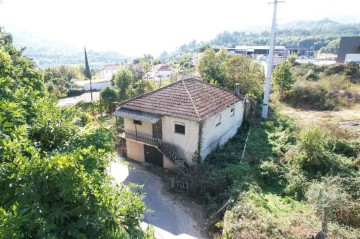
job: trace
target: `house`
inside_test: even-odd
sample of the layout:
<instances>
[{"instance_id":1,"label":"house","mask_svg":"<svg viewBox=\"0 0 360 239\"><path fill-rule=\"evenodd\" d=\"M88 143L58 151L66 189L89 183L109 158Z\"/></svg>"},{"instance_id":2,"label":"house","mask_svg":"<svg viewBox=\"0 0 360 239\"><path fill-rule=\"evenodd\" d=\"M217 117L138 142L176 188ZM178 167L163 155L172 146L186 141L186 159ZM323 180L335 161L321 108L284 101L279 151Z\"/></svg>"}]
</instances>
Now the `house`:
<instances>
[{"instance_id":1,"label":"house","mask_svg":"<svg viewBox=\"0 0 360 239\"><path fill-rule=\"evenodd\" d=\"M121 69L121 65L120 64L117 64L113 65L107 65L102 68L100 72L101 78L106 79L111 79L113 74L120 70Z\"/></svg>"},{"instance_id":2,"label":"house","mask_svg":"<svg viewBox=\"0 0 360 239\"><path fill-rule=\"evenodd\" d=\"M152 78L156 80L160 80L164 78L167 78L172 76L172 70L169 65L158 64L154 66L153 66L150 73L150 78Z\"/></svg>"},{"instance_id":3,"label":"house","mask_svg":"<svg viewBox=\"0 0 360 239\"><path fill-rule=\"evenodd\" d=\"M354 36L352 37L341 37L340 44L336 60L337 63L344 63L347 54L360 54L360 36Z\"/></svg>"},{"instance_id":4,"label":"house","mask_svg":"<svg viewBox=\"0 0 360 239\"><path fill-rule=\"evenodd\" d=\"M191 78L179 81L154 91L137 97L121 103L119 109L112 114L115 116L124 118L124 126L125 132L124 136L128 158L142 162L147 162L171 169L179 168L179 165L187 164L192 165L196 163L196 159L203 160L211 151L224 144L235 135L243 120L244 106L244 100L239 91L239 85L234 93L206 83L194 78Z\"/></svg>"}]
</instances>

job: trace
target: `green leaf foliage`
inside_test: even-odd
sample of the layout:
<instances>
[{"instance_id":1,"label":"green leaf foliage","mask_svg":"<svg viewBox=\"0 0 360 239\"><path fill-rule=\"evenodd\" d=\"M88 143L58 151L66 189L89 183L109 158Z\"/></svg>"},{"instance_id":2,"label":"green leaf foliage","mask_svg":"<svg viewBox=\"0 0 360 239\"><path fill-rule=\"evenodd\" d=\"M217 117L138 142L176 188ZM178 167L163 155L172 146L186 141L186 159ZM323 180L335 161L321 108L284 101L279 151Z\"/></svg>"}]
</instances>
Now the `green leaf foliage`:
<instances>
[{"instance_id":1,"label":"green leaf foliage","mask_svg":"<svg viewBox=\"0 0 360 239\"><path fill-rule=\"evenodd\" d=\"M214 82L228 90L233 91L236 83L240 83L240 93L244 95L249 94L255 96L258 100L262 97L264 77L264 74L260 65L251 61L248 57L235 55L231 55L223 48L216 54L213 49L209 48L203 54L198 65L198 70L201 75L203 80L209 83Z\"/></svg>"},{"instance_id":2,"label":"green leaf foliage","mask_svg":"<svg viewBox=\"0 0 360 239\"><path fill-rule=\"evenodd\" d=\"M274 88L280 92L280 94L291 89L296 80L292 73L292 67L290 63L291 62L285 61L278 65L275 69L272 74L272 79L274 84Z\"/></svg>"},{"instance_id":3,"label":"green leaf foliage","mask_svg":"<svg viewBox=\"0 0 360 239\"><path fill-rule=\"evenodd\" d=\"M0 40L0 179L0 238L137 238L153 238L151 230L144 232L139 225L145 209L141 194L122 184L115 185L107 170L114 147L112 130L96 122L90 123L89 116L78 107L56 107L57 101L47 94L44 87L41 71L34 66L30 60L25 57L8 42ZM1 40L4 33L0 31Z\"/></svg>"}]
</instances>

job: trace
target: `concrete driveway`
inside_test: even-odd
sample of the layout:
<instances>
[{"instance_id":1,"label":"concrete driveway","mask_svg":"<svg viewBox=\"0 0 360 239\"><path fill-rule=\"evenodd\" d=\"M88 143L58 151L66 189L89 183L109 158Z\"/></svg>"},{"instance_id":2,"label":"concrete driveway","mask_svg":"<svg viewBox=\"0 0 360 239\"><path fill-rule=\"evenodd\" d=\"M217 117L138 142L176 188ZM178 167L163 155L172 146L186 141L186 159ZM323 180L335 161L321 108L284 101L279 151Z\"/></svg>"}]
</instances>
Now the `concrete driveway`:
<instances>
[{"instance_id":1,"label":"concrete driveway","mask_svg":"<svg viewBox=\"0 0 360 239\"><path fill-rule=\"evenodd\" d=\"M143 225L150 224L154 226L156 238L161 239L182 238L180 239L191 238L203 238L199 229L196 229L196 222L175 202L162 193L163 185L160 178L148 171L141 165L133 163L129 163L129 168L122 163L114 162L111 165L111 174L117 182L129 183L130 182L142 185L144 185L143 189L142 189L145 194L144 201L147 207L152 212L146 212L144 216Z\"/></svg>"}]
</instances>

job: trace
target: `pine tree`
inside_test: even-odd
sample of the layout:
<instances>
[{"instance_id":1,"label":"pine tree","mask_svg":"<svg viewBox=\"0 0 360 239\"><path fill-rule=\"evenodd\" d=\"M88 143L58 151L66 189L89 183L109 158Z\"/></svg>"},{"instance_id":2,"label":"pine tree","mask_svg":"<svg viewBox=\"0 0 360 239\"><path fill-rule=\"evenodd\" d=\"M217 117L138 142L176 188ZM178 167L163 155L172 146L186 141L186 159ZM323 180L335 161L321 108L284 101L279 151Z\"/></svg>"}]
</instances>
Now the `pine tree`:
<instances>
[{"instance_id":1,"label":"pine tree","mask_svg":"<svg viewBox=\"0 0 360 239\"><path fill-rule=\"evenodd\" d=\"M88 61L86 49L84 46L85 58L85 77L91 81L91 73Z\"/></svg>"},{"instance_id":2,"label":"pine tree","mask_svg":"<svg viewBox=\"0 0 360 239\"><path fill-rule=\"evenodd\" d=\"M92 112L93 118L94 116L93 99L92 89L91 74L89 65L86 51L86 49L84 46L85 58L85 77L90 80L90 92L91 98Z\"/></svg>"}]
</instances>

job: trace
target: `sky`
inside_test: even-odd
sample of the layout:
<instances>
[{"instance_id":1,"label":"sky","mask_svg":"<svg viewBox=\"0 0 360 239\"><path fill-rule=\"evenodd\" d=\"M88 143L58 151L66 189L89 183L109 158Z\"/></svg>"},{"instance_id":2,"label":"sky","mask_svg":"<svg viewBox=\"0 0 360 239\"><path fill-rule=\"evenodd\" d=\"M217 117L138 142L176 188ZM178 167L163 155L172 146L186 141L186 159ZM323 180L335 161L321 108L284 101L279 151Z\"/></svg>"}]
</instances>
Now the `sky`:
<instances>
[{"instance_id":1,"label":"sky","mask_svg":"<svg viewBox=\"0 0 360 239\"><path fill-rule=\"evenodd\" d=\"M177 47L192 40L203 41L210 40L223 31L231 31L247 29L262 25L268 26L270 31L273 7L269 0L132 0L2 0L0 7L0 25L10 32L25 31L46 39L62 42L81 47L85 46L91 50L105 51L110 50L131 56L137 56L145 54L157 55L164 51L172 52ZM287 0L278 5L278 24L302 20L318 20L326 18L346 23L355 21L360 22L360 0Z\"/></svg>"}]
</instances>

